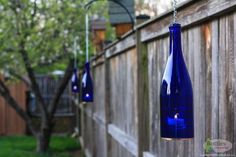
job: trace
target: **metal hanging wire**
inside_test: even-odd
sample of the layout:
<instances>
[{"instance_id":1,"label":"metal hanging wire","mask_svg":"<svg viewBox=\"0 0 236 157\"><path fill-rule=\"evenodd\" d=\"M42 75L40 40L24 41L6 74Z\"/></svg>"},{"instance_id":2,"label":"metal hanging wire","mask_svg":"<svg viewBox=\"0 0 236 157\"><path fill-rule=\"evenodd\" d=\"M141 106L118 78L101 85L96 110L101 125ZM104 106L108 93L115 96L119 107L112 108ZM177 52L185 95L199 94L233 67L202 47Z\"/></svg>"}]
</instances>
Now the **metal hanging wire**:
<instances>
[{"instance_id":1,"label":"metal hanging wire","mask_svg":"<svg viewBox=\"0 0 236 157\"><path fill-rule=\"evenodd\" d=\"M89 19L87 11L86 13L85 19L86 31L86 62L90 61L89 60Z\"/></svg>"},{"instance_id":2,"label":"metal hanging wire","mask_svg":"<svg viewBox=\"0 0 236 157\"><path fill-rule=\"evenodd\" d=\"M77 66L77 38L75 38L74 41L73 46L74 60L74 68L78 67Z\"/></svg>"},{"instance_id":3,"label":"metal hanging wire","mask_svg":"<svg viewBox=\"0 0 236 157\"><path fill-rule=\"evenodd\" d=\"M177 21L177 8L176 10L177 6L177 0L172 0L173 12L173 23L176 23Z\"/></svg>"}]
</instances>

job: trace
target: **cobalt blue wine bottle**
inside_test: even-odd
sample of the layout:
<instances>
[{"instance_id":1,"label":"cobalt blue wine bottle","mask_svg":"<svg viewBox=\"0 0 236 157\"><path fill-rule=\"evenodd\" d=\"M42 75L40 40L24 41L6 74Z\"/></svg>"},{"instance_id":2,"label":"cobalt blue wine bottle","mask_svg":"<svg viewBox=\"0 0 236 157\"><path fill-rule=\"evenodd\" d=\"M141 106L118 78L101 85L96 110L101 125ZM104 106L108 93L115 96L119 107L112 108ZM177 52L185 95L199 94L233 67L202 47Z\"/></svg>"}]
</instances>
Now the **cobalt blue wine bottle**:
<instances>
[{"instance_id":1,"label":"cobalt blue wine bottle","mask_svg":"<svg viewBox=\"0 0 236 157\"><path fill-rule=\"evenodd\" d=\"M160 91L160 104L161 126L161 137L165 139L186 139L194 137L194 129L193 106L193 94L191 81L188 72L183 56L182 52L181 43L181 24L175 23L169 27L170 35L170 53L168 58L166 67L164 73Z\"/></svg>"},{"instance_id":2,"label":"cobalt blue wine bottle","mask_svg":"<svg viewBox=\"0 0 236 157\"><path fill-rule=\"evenodd\" d=\"M89 62L86 62L85 66L85 70L82 80L82 100L85 102L92 102L93 100L93 85L90 73L90 67Z\"/></svg>"},{"instance_id":3,"label":"cobalt blue wine bottle","mask_svg":"<svg viewBox=\"0 0 236 157\"><path fill-rule=\"evenodd\" d=\"M71 85L71 89L73 93L79 93L79 82L77 73L77 69L75 68L74 68L72 76Z\"/></svg>"}]
</instances>

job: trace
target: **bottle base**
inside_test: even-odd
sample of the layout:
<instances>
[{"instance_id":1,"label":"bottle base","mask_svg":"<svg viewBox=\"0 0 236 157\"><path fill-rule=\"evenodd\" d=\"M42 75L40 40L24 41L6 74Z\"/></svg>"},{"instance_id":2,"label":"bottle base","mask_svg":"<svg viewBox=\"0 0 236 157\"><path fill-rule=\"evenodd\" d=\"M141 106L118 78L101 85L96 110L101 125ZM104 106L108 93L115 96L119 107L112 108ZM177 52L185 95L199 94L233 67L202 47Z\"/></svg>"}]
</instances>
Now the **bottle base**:
<instances>
[{"instance_id":1,"label":"bottle base","mask_svg":"<svg viewBox=\"0 0 236 157\"><path fill-rule=\"evenodd\" d=\"M161 137L162 140L171 141L182 141L193 140L193 136L192 138L171 138Z\"/></svg>"}]
</instances>

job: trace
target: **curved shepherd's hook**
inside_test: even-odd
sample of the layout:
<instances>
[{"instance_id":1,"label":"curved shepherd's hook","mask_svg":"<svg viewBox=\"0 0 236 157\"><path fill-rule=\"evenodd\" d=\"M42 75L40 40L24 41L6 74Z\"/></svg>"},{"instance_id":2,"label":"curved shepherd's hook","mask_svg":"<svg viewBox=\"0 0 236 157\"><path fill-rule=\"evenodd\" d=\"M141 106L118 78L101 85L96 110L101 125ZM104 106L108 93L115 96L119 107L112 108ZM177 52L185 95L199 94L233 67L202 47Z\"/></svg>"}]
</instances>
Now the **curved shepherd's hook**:
<instances>
[{"instance_id":1,"label":"curved shepherd's hook","mask_svg":"<svg viewBox=\"0 0 236 157\"><path fill-rule=\"evenodd\" d=\"M134 19L129 11L126 6L122 3L116 0L106 0L112 2L113 2L117 4L123 8L129 16L130 20L132 24L133 32L134 30L134 26L135 22ZM89 1L85 6L85 9L88 11L89 10L91 6L94 2L102 1L104 0L93 0Z\"/></svg>"}]
</instances>

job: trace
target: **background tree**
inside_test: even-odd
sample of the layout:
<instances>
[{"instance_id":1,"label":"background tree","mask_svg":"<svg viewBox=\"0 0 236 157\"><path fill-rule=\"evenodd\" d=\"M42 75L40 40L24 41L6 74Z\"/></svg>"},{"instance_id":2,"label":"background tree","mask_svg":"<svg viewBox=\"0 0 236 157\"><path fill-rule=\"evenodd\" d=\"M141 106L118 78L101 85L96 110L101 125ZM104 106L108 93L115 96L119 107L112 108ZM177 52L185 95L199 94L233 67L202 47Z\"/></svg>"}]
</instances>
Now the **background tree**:
<instances>
[{"instance_id":1,"label":"background tree","mask_svg":"<svg viewBox=\"0 0 236 157\"><path fill-rule=\"evenodd\" d=\"M45 152L48 150L53 127L54 125L54 115L56 111L59 100L71 77L73 69L72 49L73 41L76 37L79 39L78 43L83 50L84 46L84 10L83 8L85 1L81 0L75 1L77 0L0 0L0 65L1 73L7 73L11 75L11 78L18 79L24 82L35 95L37 103L39 106L41 114L40 129L36 128L32 123L32 119L27 114L13 98L4 80L0 80L0 94L5 100L20 116L26 123L32 133L37 139L37 152ZM46 73L55 69L65 70L65 74L57 88L53 98L49 104L46 104L39 89L35 74L38 73ZM84 56L79 56L80 63L84 63ZM27 75L27 80L24 76Z\"/></svg>"}]
</instances>

